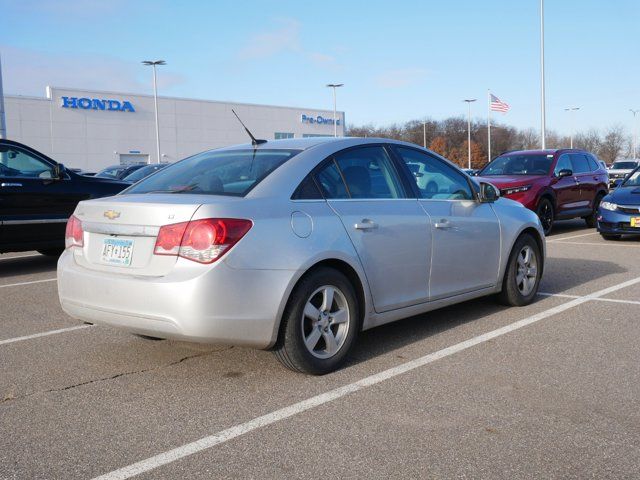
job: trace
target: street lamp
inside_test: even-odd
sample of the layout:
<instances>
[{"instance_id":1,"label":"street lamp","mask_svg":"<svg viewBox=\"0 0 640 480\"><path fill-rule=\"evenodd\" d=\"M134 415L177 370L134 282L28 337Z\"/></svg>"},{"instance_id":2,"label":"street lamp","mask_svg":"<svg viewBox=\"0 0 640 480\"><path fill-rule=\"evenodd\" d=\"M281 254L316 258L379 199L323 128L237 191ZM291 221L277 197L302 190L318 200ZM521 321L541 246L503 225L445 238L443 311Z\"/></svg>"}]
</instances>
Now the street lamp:
<instances>
[{"instance_id":1,"label":"street lamp","mask_svg":"<svg viewBox=\"0 0 640 480\"><path fill-rule=\"evenodd\" d=\"M576 111L580 109L580 107L570 107L563 109L568 112L569 112L570 120L570 148L573 148L573 116L571 113L572 111Z\"/></svg>"},{"instance_id":2,"label":"street lamp","mask_svg":"<svg viewBox=\"0 0 640 480\"><path fill-rule=\"evenodd\" d=\"M337 127L336 106L336 88L342 87L345 84L327 84L326 87L329 87L333 89L333 113L334 133L334 137L337 137Z\"/></svg>"},{"instance_id":3,"label":"street lamp","mask_svg":"<svg viewBox=\"0 0 640 480\"><path fill-rule=\"evenodd\" d=\"M470 109L471 103L476 101L476 99L464 99L466 100L462 100L467 103L468 107L468 168L471 169L471 130Z\"/></svg>"},{"instance_id":4,"label":"street lamp","mask_svg":"<svg viewBox=\"0 0 640 480\"><path fill-rule=\"evenodd\" d=\"M142 63L147 66L153 66L153 86L154 94L155 116L156 137L157 149L157 163L160 163L161 159L160 146L159 125L158 116L157 88L156 66L166 65L166 62L163 60L157 60L153 61L143 61Z\"/></svg>"},{"instance_id":5,"label":"street lamp","mask_svg":"<svg viewBox=\"0 0 640 480\"><path fill-rule=\"evenodd\" d=\"M634 123L633 144L633 155L634 161L637 157L637 140L638 132L636 114L640 112L640 110L638 109L629 109L629 111L633 113L634 119Z\"/></svg>"},{"instance_id":6,"label":"street lamp","mask_svg":"<svg viewBox=\"0 0 640 480\"><path fill-rule=\"evenodd\" d=\"M540 52L541 74L540 82L541 88L541 148L546 149L546 121L545 102L546 104L545 95L545 77L544 68L545 64L544 57L544 0L540 0Z\"/></svg>"}]
</instances>

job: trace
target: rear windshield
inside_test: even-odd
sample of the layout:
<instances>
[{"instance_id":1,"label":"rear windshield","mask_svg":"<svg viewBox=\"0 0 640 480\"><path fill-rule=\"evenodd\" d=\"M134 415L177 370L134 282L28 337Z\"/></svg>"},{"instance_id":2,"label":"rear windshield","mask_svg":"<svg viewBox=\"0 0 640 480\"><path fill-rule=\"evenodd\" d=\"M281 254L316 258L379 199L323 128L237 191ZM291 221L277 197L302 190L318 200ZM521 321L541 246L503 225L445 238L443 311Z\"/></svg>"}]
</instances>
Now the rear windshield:
<instances>
[{"instance_id":1,"label":"rear windshield","mask_svg":"<svg viewBox=\"0 0 640 480\"><path fill-rule=\"evenodd\" d=\"M553 159L553 155L537 154L511 154L497 157L478 174L480 175L548 175Z\"/></svg>"},{"instance_id":2,"label":"rear windshield","mask_svg":"<svg viewBox=\"0 0 640 480\"><path fill-rule=\"evenodd\" d=\"M152 176L144 179L123 192L129 194L156 193L188 193L209 194L233 196L244 196L254 187L278 167L297 154L300 150L249 150L217 151L204 152L188 158L164 168Z\"/></svg>"},{"instance_id":3,"label":"rear windshield","mask_svg":"<svg viewBox=\"0 0 640 480\"><path fill-rule=\"evenodd\" d=\"M633 169L637 167L638 163L630 161L622 161L618 162L614 162L611 168L614 169Z\"/></svg>"}]
</instances>

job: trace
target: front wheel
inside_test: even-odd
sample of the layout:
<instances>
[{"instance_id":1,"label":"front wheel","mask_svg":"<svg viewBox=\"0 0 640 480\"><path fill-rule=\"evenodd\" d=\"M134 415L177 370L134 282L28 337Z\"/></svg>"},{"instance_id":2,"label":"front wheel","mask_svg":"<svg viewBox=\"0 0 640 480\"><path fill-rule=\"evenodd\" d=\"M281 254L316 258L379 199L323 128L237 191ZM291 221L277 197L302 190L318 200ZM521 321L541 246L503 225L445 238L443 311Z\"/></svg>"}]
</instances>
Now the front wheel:
<instances>
[{"instance_id":1,"label":"front wheel","mask_svg":"<svg viewBox=\"0 0 640 480\"><path fill-rule=\"evenodd\" d=\"M554 210L553 205L549 199L543 198L538 206L537 212L536 212L540 220L545 236L549 235L552 229L554 221Z\"/></svg>"},{"instance_id":2,"label":"front wheel","mask_svg":"<svg viewBox=\"0 0 640 480\"><path fill-rule=\"evenodd\" d=\"M276 357L286 367L296 371L317 375L329 373L339 368L345 360L356 338L359 327L359 308L353 286L343 274L331 268L322 268L312 272L302 279L293 292L282 319L279 338L274 351Z\"/></svg>"},{"instance_id":3,"label":"front wheel","mask_svg":"<svg viewBox=\"0 0 640 480\"><path fill-rule=\"evenodd\" d=\"M509 260L503 281L503 288L499 295L499 300L501 304L512 306L522 306L527 305L532 302L538 290L543 265L540 250L536 241L531 235L525 233L518 238L510 255Z\"/></svg>"}]
</instances>

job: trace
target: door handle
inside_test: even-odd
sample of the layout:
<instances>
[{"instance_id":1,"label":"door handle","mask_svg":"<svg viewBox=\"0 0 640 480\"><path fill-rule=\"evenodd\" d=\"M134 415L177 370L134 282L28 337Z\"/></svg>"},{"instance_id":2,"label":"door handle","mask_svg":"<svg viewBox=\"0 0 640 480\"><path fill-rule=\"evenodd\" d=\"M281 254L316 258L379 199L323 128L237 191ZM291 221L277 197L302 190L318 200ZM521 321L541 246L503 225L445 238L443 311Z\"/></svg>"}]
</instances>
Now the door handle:
<instances>
[{"instance_id":1,"label":"door handle","mask_svg":"<svg viewBox=\"0 0 640 480\"><path fill-rule=\"evenodd\" d=\"M4 183L0 183L0 187L22 187L23 185L22 183L12 182L2 182Z\"/></svg>"},{"instance_id":2,"label":"door handle","mask_svg":"<svg viewBox=\"0 0 640 480\"><path fill-rule=\"evenodd\" d=\"M366 218L361 221L361 223L356 223L354 224L354 228L360 230L369 230L376 229L378 228L378 224L369 219Z\"/></svg>"},{"instance_id":3,"label":"door handle","mask_svg":"<svg viewBox=\"0 0 640 480\"><path fill-rule=\"evenodd\" d=\"M452 227L452 224L446 219L442 219L438 222L435 222L434 227L440 229L448 229Z\"/></svg>"}]
</instances>

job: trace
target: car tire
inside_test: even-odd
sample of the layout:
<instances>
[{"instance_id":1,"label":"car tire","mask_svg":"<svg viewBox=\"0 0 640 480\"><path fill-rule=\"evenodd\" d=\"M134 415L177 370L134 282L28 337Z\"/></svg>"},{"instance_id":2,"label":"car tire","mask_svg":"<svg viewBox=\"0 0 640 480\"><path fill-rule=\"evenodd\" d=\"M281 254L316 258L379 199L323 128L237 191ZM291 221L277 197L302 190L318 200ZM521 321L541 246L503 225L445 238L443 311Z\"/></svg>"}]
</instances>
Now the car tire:
<instances>
[{"instance_id":1,"label":"car tire","mask_svg":"<svg viewBox=\"0 0 640 480\"><path fill-rule=\"evenodd\" d=\"M530 234L525 233L518 238L511 252L503 280L502 290L498 296L498 301L504 305L513 306L522 306L530 304L536 296L538 289L543 265L543 261L538 244Z\"/></svg>"},{"instance_id":2,"label":"car tire","mask_svg":"<svg viewBox=\"0 0 640 480\"><path fill-rule=\"evenodd\" d=\"M360 326L358 301L352 284L342 273L334 269L324 267L313 271L303 277L295 288L285 309L280 327L278 342L273 350L276 357L283 365L294 371L317 375L327 374L339 368L344 362L356 339Z\"/></svg>"},{"instance_id":3,"label":"car tire","mask_svg":"<svg viewBox=\"0 0 640 480\"><path fill-rule=\"evenodd\" d=\"M605 195L600 194L595 197L594 203L593 210L590 216L584 217L587 227L592 228L596 227L597 223L597 214L599 206L601 202Z\"/></svg>"},{"instance_id":4,"label":"car tire","mask_svg":"<svg viewBox=\"0 0 640 480\"><path fill-rule=\"evenodd\" d=\"M622 235L616 234L605 234L601 233L602 238L605 240L615 241L620 240L621 236Z\"/></svg>"},{"instance_id":5,"label":"car tire","mask_svg":"<svg viewBox=\"0 0 640 480\"><path fill-rule=\"evenodd\" d=\"M65 248L51 248L53 249L48 249L36 250L42 255L53 257L58 257L63 253L64 249Z\"/></svg>"},{"instance_id":6,"label":"car tire","mask_svg":"<svg viewBox=\"0 0 640 480\"><path fill-rule=\"evenodd\" d=\"M554 208L552 202L547 198L543 198L539 204L536 212L541 222L545 236L549 235L553 227L554 220L555 216Z\"/></svg>"}]
</instances>

